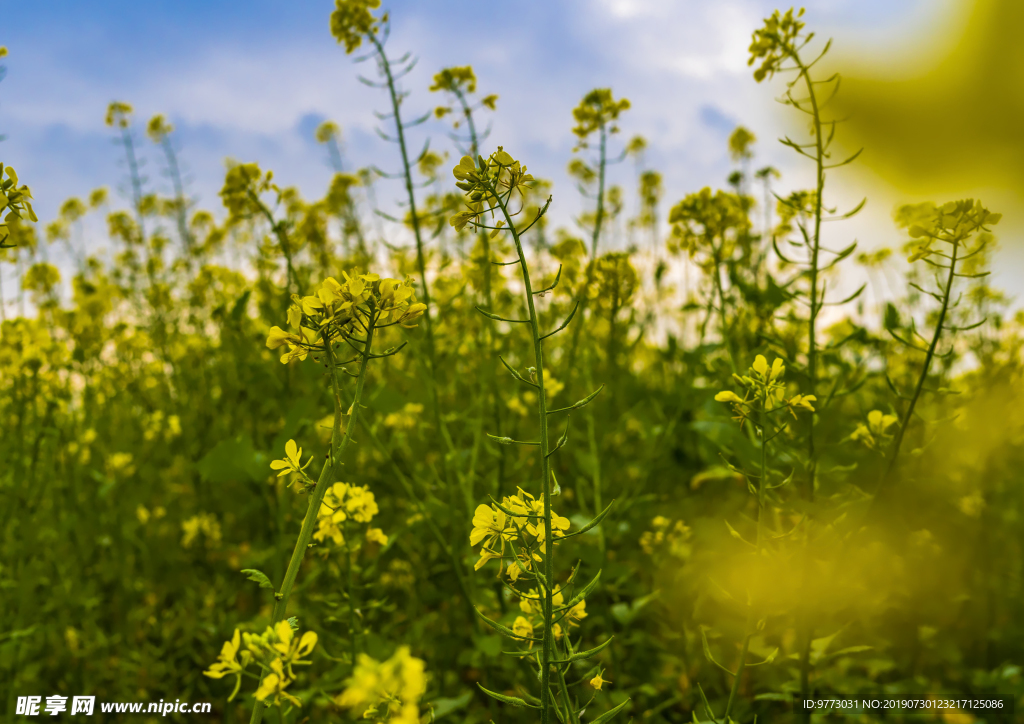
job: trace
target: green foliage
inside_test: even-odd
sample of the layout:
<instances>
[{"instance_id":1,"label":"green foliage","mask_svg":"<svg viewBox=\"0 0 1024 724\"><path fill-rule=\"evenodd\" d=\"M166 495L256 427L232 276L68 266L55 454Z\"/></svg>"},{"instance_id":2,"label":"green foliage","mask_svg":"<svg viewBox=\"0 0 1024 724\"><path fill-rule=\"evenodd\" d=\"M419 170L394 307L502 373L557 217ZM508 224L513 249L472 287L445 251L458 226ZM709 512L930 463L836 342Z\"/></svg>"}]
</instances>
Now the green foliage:
<instances>
[{"instance_id":1,"label":"green foliage","mask_svg":"<svg viewBox=\"0 0 1024 724\"><path fill-rule=\"evenodd\" d=\"M607 149L629 105L606 89L588 93L573 113L574 171L587 208L577 229L546 229L550 190L504 147L484 156L476 120L497 106L468 65L441 69L430 86L441 106L405 121L407 58L390 59L379 2L338 0L330 31L351 53L365 44L389 107L382 135L394 142L406 196L389 238L377 222L374 170L345 168L341 128L327 121L316 132L336 172L321 198L305 199L256 164L229 164L217 210L193 209L180 174L171 197L153 193L138 169L130 105L111 103L107 119L124 153L132 192L128 208L110 208L105 188L67 201L37 237L28 191L8 166L0 174L6 207L1 263L20 278L0 331L0 698L11 712L19 694L74 692L112 701L169 699L213 702L217 720L313 721L421 722L808 721L799 699L1022 699L1024 540L1021 535L1024 420L1024 320L988 282L999 216L976 200L898 206L892 248L860 253L822 233L822 221L853 215L831 209L825 184L834 125L817 102L823 83L800 54L811 40L799 13L774 14L753 37L754 79L787 78L783 101L811 120L811 138L782 141L817 171L812 189L777 188L779 173L767 166L750 176L754 135L739 128L721 150L739 165L728 190L695 190L663 211L662 171L645 167L643 139ZM454 179L443 179L443 152L408 153L407 137L432 115L454 125ZM173 125L156 115L146 129L170 172L176 167ZM917 721L921 711L857 709L814 720ZM636 199L609 183L617 158L636 158ZM106 230L107 254L83 237L82 226ZM984 721L979 711L946 709L945 721ZM855 261L863 266L866 285L849 284Z\"/></svg>"}]
</instances>

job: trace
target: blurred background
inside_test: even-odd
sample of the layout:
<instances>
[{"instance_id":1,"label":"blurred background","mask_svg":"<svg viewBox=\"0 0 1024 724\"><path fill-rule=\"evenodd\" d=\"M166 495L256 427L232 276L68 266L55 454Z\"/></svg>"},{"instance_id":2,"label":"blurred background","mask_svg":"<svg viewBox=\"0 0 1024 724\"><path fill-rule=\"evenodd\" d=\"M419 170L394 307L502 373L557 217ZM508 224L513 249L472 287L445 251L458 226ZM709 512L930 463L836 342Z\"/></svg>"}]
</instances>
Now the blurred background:
<instances>
[{"instance_id":1,"label":"blurred background","mask_svg":"<svg viewBox=\"0 0 1024 724\"><path fill-rule=\"evenodd\" d=\"M17 168L30 168L41 219L51 219L65 198L126 179L103 116L114 99L133 103L140 121L163 112L174 125L191 193L203 207L216 209L225 158L257 162L312 197L334 173L313 132L328 117L342 125L344 155L350 170L375 162L385 167L394 150L375 135L372 108L383 110L379 94L358 82L351 61L324 30L328 2L102 2L85 4L15 5L5 11L8 76L0 86L0 132L7 134L2 156ZM438 100L424 91L439 68L471 63L484 91L501 96L491 138L528 159L537 175L553 181L555 223L570 224L583 205L565 169L572 150L571 108L588 89L607 86L633 103L623 135L642 134L650 143L643 162L663 173L667 200L702 186L725 187L730 166L725 139L740 124L756 134L755 163L780 169L783 190L811 185L811 169L775 141L793 130L793 117L773 101L781 85L751 83L746 59L751 30L777 6L764 0L677 1L635 0L574 0L566 2L475 3L455 0L426 4L400 0L386 4L399 18L389 47L414 50L420 63L407 80L410 113L429 110ZM1024 249L1007 242L1021 224L1009 205L1018 201L1022 171L1019 128L1024 101L1024 52L1014 36L1024 10L1012 0L901 0L820 0L806 5L817 34L836 39L828 64L842 69L845 82L832 111L849 121L837 136L842 150L870 147L856 164L829 179L834 202L851 206L868 195L866 211L828 240L839 248L857 237L863 249L891 244L896 238L890 216L895 204L928 198L982 195L1008 216L1001 234L1004 250L993 282L1014 294L1023 290ZM443 123L432 121L413 132L415 147L431 136L434 149L451 149ZM160 149L151 146L142 151L154 190L169 191L171 183L159 173ZM632 161L611 170L611 181L632 186ZM389 206L402 193L400 183L382 182L381 203Z\"/></svg>"}]
</instances>

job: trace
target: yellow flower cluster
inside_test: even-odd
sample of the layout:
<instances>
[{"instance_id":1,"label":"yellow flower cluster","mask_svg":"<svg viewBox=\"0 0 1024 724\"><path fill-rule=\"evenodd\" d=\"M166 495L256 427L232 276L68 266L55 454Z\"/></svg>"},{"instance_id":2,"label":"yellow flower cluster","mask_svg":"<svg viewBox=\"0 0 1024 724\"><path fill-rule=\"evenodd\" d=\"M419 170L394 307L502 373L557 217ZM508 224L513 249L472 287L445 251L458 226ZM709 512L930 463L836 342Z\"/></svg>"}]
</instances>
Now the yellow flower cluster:
<instances>
[{"instance_id":1,"label":"yellow flower cluster","mask_svg":"<svg viewBox=\"0 0 1024 724\"><path fill-rule=\"evenodd\" d=\"M362 718L394 724L418 724L420 720L419 701L426 689L425 661L410 655L410 648L402 646L387 661L381 662L365 654L360 654L354 671L346 681L346 688L335 700L338 705L345 708L365 708Z\"/></svg>"},{"instance_id":2,"label":"yellow flower cluster","mask_svg":"<svg viewBox=\"0 0 1024 724\"><path fill-rule=\"evenodd\" d=\"M380 0L336 0L336 8L332 13L330 19L331 32L339 44L344 43L347 53L352 53L361 46L364 36L374 35L378 32L380 21L386 20L386 16L379 19L373 15L371 11L378 9L380 5Z\"/></svg>"},{"instance_id":3,"label":"yellow flower cluster","mask_svg":"<svg viewBox=\"0 0 1024 724\"><path fill-rule=\"evenodd\" d=\"M500 147L487 159L481 156L476 160L469 156L464 156L453 170L453 174L457 180L456 186L465 192L467 211L456 214L450 218L449 222L457 231L461 231L469 224L477 224L482 213L497 207L499 203L498 194L505 204L516 190L525 197L525 192L533 181L533 176L527 173L527 168ZM506 222L502 218L496 224L491 236L496 235Z\"/></svg>"},{"instance_id":4,"label":"yellow flower cluster","mask_svg":"<svg viewBox=\"0 0 1024 724\"><path fill-rule=\"evenodd\" d=\"M724 259L732 257L737 243L749 230L750 224L747 201L739 195L721 190L712 192L709 186L700 191L689 194L670 210L669 221L672 226L672 234L668 242L668 248L674 253L686 252L693 259L699 252L703 253L698 261L706 268L714 262L714 258Z\"/></svg>"},{"instance_id":5,"label":"yellow flower cluster","mask_svg":"<svg viewBox=\"0 0 1024 724\"><path fill-rule=\"evenodd\" d=\"M971 199L957 201L951 201L939 207L930 204L924 205L927 215L920 223L910 224L908 231L909 236L918 241L911 244L908 261L913 262L936 254L945 255L932 247L937 240L952 245L960 244L976 231L988 231L987 227L997 224L1001 219L1001 214L991 212L978 201Z\"/></svg>"},{"instance_id":6,"label":"yellow flower cluster","mask_svg":"<svg viewBox=\"0 0 1024 724\"><path fill-rule=\"evenodd\" d=\"M652 521L652 530L643 532L639 540L642 550L648 555L652 555L656 552L666 552L671 556L678 559L688 558L691 551L689 543L692 533L691 529L680 520L674 522L663 516L656 516Z\"/></svg>"},{"instance_id":7,"label":"yellow flower cluster","mask_svg":"<svg viewBox=\"0 0 1024 724\"><path fill-rule=\"evenodd\" d=\"M221 540L221 527L215 516L209 513L200 513L189 518L182 523L183 537L180 545L189 549L201 532L208 546L217 546Z\"/></svg>"},{"instance_id":8,"label":"yellow flower cluster","mask_svg":"<svg viewBox=\"0 0 1024 724\"><path fill-rule=\"evenodd\" d=\"M413 302L414 280L382 279L376 274L351 275L343 272L344 283L338 282L334 277L326 278L314 295L302 297L293 294L293 305L288 312L288 323L296 332L288 332L277 326L271 327L266 344L269 349L276 349L283 346L288 350L281 358L281 363L287 363L294 359L305 360L309 352L323 349L323 335L331 339L338 335L347 336L354 331L397 324L407 328L416 327L412 322L424 313L427 305Z\"/></svg>"},{"instance_id":9,"label":"yellow flower cluster","mask_svg":"<svg viewBox=\"0 0 1024 724\"><path fill-rule=\"evenodd\" d=\"M534 629L542 627L543 595L536 589L531 588L526 593L521 595L519 608L526 616L517 616L511 629L520 636L532 637ZM586 609L586 602L584 599L567 611L566 618L570 627L579 625L579 622L588 616ZM564 597L562 591L555 591L552 596L552 604L556 609L564 604ZM556 639L561 639L564 631L558 622L552 625L552 633Z\"/></svg>"},{"instance_id":10,"label":"yellow flower cluster","mask_svg":"<svg viewBox=\"0 0 1024 724\"><path fill-rule=\"evenodd\" d=\"M766 20L764 27L755 31L749 50L751 54L747 64L752 66L760 59L762 64L754 71L754 78L759 83L779 70L784 60L797 50L796 44L805 23L799 19L805 12L803 8L796 12L791 8L783 15L777 10Z\"/></svg>"},{"instance_id":11,"label":"yellow flower cluster","mask_svg":"<svg viewBox=\"0 0 1024 724\"><path fill-rule=\"evenodd\" d=\"M279 704L281 697L299 707L302 702L284 690L296 679L293 666L310 665L310 661L304 660L312 651L318 640L316 632L308 631L298 639L289 621L280 621L275 626L267 628L264 634L241 634L237 628L231 640L225 643L216 662L203 672L205 676L216 679L229 675L236 675L236 686L228 701L232 700L239 690L243 670L255 659L265 670L261 683L255 694L258 701L265 701L273 696L271 704Z\"/></svg>"},{"instance_id":12,"label":"yellow flower cluster","mask_svg":"<svg viewBox=\"0 0 1024 724\"><path fill-rule=\"evenodd\" d=\"M384 425L387 427L399 430L407 430L415 428L424 410L424 405L417 403L408 403L399 411L390 413L385 416Z\"/></svg>"},{"instance_id":13,"label":"yellow flower cluster","mask_svg":"<svg viewBox=\"0 0 1024 724\"><path fill-rule=\"evenodd\" d=\"M572 130L575 135L582 140L598 129L613 124L621 113L629 109L631 105L627 99L615 100L609 88L591 90L573 111L573 116L577 124ZM615 125L608 126L608 132L613 133L619 131Z\"/></svg>"},{"instance_id":14,"label":"yellow flower cluster","mask_svg":"<svg viewBox=\"0 0 1024 724\"><path fill-rule=\"evenodd\" d=\"M339 482L331 486L326 492L318 514L318 527L313 537L321 542L329 538L337 545L345 545L343 528L345 522L350 520L356 523L369 523L378 512L378 507L373 494L366 486L360 486ZM379 528L369 528L366 534L367 540L385 545L388 539Z\"/></svg>"},{"instance_id":15,"label":"yellow flower cluster","mask_svg":"<svg viewBox=\"0 0 1024 724\"><path fill-rule=\"evenodd\" d=\"M34 222L38 220L31 206L31 192L26 185L18 186L18 177L13 167L0 165L0 207L5 213L3 219L0 223L0 248L3 248L10 234L7 224L16 219L27 218Z\"/></svg>"},{"instance_id":16,"label":"yellow flower cluster","mask_svg":"<svg viewBox=\"0 0 1024 724\"><path fill-rule=\"evenodd\" d=\"M789 399L785 400L785 384L781 381L786 369L781 358L776 358L770 368L764 355L757 355L748 375L733 375L734 379L747 388L747 394L742 398L733 391L724 391L717 393L714 400L731 404L736 415L733 419L742 423L747 419L754 408L752 403L757 402L763 411L768 412L779 409L788 409L795 416L796 408L812 412L816 411L811 403L817 400L814 395L796 395Z\"/></svg>"},{"instance_id":17,"label":"yellow flower cluster","mask_svg":"<svg viewBox=\"0 0 1024 724\"><path fill-rule=\"evenodd\" d=\"M506 543L519 539L526 550L519 553L517 560L508 566L508 575L515 582L524 570L531 569L532 560L540 560L540 556L533 551L534 545L540 553L545 553L544 498L538 499L520 488L517 495L504 497L500 508L496 505L479 505L475 512L470 539L471 545L484 544L474 570L478 570L491 559L499 559L499 576L502 570ZM557 515L552 509L552 535L556 538L564 536L570 525L568 518ZM505 510L515 514L509 516Z\"/></svg>"},{"instance_id":18,"label":"yellow flower cluster","mask_svg":"<svg viewBox=\"0 0 1024 724\"><path fill-rule=\"evenodd\" d=\"M892 438L891 427L899 421L896 415L886 414L878 410L872 410L867 417L867 424L859 423L849 438L852 441L858 441L871 449L877 449L880 443L886 442Z\"/></svg>"},{"instance_id":19,"label":"yellow flower cluster","mask_svg":"<svg viewBox=\"0 0 1024 724\"><path fill-rule=\"evenodd\" d=\"M273 181L273 171L263 172L256 163L232 163L225 176L225 182L219 194L232 219L244 219L260 213L261 210L259 196L269 190L280 191Z\"/></svg>"},{"instance_id":20,"label":"yellow flower cluster","mask_svg":"<svg viewBox=\"0 0 1024 724\"><path fill-rule=\"evenodd\" d=\"M152 519L158 520L162 518L166 515L166 509L162 506L157 506L150 510L143 505L139 505L136 510L136 516L141 525L145 525Z\"/></svg>"},{"instance_id":21,"label":"yellow flower cluster","mask_svg":"<svg viewBox=\"0 0 1024 724\"><path fill-rule=\"evenodd\" d=\"M155 410L146 420L143 432L144 439L148 441L152 441L162 437L167 440L169 440L180 435L182 431L179 415L173 415L165 416L164 412L160 410Z\"/></svg>"}]
</instances>

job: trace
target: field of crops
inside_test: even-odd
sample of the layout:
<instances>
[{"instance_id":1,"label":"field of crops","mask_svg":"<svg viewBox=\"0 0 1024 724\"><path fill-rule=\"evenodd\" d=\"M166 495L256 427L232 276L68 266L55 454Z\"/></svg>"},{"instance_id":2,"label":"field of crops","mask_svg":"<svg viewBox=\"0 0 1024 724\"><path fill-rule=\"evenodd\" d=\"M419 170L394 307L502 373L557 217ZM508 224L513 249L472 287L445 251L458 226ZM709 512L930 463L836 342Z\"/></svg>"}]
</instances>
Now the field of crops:
<instances>
[{"instance_id":1,"label":"field of crops","mask_svg":"<svg viewBox=\"0 0 1024 724\"><path fill-rule=\"evenodd\" d=\"M343 156L339 126L324 122L316 136L336 172L320 198L309 199L256 162L229 165L217 208L197 208L186 192L171 122L136 118L129 103L111 103L105 120L124 160L131 202L120 206L102 189L64 202L56 219L37 220L31 206L32 167L3 168L0 266L20 284L0 290L0 721L32 721L31 696L46 717L49 696L90 695L103 702L211 702L210 714L95 712L99 721L588 723L609 722L1009 722L1022 698L1024 514L1024 316L988 281L1002 210L976 198L898 205L887 247L832 243L860 206L838 208L829 184L857 159L836 150L843 129L829 103L842 88L816 64L828 48L801 11L779 11L751 29L750 84L781 99L801 130L782 140L817 183L798 189L756 158L754 134L738 126L722 151L736 172L679 198L666 198L657 161L630 130L630 104L617 89L594 89L560 122L577 143L568 166L588 209L575 226L555 225L551 211L566 200L528 170L533 160L485 131L503 104L466 66L438 70L429 89L403 81L410 60L387 39L392 22L373 0L341 0L324 25L380 94L380 168L353 169ZM142 152L162 158L175 194L155 194L137 166ZM423 151L408 135L426 120L446 122L452 136ZM632 189L611 183L608 170L624 160L635 166ZM388 182L403 195L399 207L379 202L374 188ZM83 227L104 229L104 244L83 243Z\"/></svg>"}]
</instances>

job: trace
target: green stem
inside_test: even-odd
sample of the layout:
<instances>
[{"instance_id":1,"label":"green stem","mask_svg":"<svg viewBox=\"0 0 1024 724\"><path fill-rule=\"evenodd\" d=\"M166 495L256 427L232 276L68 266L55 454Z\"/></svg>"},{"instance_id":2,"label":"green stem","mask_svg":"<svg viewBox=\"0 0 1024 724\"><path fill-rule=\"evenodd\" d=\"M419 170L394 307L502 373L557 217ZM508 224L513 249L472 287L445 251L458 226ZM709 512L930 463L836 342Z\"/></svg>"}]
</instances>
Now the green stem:
<instances>
[{"instance_id":1,"label":"green stem","mask_svg":"<svg viewBox=\"0 0 1024 724\"><path fill-rule=\"evenodd\" d=\"M358 648L357 599L355 589L353 582L353 558L346 525L345 536L346 560L346 584L348 592L349 604L349 622L351 641L351 663L354 669L356 663Z\"/></svg>"},{"instance_id":2,"label":"green stem","mask_svg":"<svg viewBox=\"0 0 1024 724\"><path fill-rule=\"evenodd\" d=\"M598 178L598 191L594 230L592 235L590 256L585 283L577 298L581 323L575 327L573 334L568 357L566 388L570 387L572 373L576 368L576 357L581 333L583 326L582 321L586 306L589 288L593 281L593 274L605 212L604 205L604 194L606 179L607 157L607 132L603 122L600 127L600 148Z\"/></svg>"},{"instance_id":3,"label":"green stem","mask_svg":"<svg viewBox=\"0 0 1024 724\"><path fill-rule=\"evenodd\" d=\"M894 469L906 431L912 418L917 402L921 394L943 330L943 326L948 312L951 290L955 277L955 268L959 246L959 239L954 239L952 243L952 253L939 316L933 336L927 350L925 361L908 406L900 422L886 468L872 504L877 500Z\"/></svg>"},{"instance_id":4,"label":"green stem","mask_svg":"<svg viewBox=\"0 0 1024 724\"><path fill-rule=\"evenodd\" d=\"M579 719L569 694L567 685L564 674L561 668L557 668L558 674L558 683L569 718L570 724L579 724Z\"/></svg>"},{"instance_id":5,"label":"green stem","mask_svg":"<svg viewBox=\"0 0 1024 724\"><path fill-rule=\"evenodd\" d=\"M132 189L133 205L139 229L140 244L145 238L143 218L141 209L142 191L142 182L135 153L134 144L129 128L126 124L122 129L122 142L125 149Z\"/></svg>"},{"instance_id":6,"label":"green stem","mask_svg":"<svg viewBox=\"0 0 1024 724\"><path fill-rule=\"evenodd\" d=\"M246 191L250 198L257 206L270 225L274 233L278 240L286 259L287 271L287 287L286 292L290 295L293 282L297 284L297 279L294 272L292 255L290 242L282 222L276 221L270 209L263 202L255 192L251 188Z\"/></svg>"},{"instance_id":7,"label":"green stem","mask_svg":"<svg viewBox=\"0 0 1024 724\"><path fill-rule=\"evenodd\" d=\"M726 724L730 723L730 717L736 698L746 664L746 660L749 649L749 644L751 636L750 632L752 625L752 616L748 618L747 630L748 632L745 636L740 659L728 700L726 709L722 721Z\"/></svg>"},{"instance_id":8,"label":"green stem","mask_svg":"<svg viewBox=\"0 0 1024 724\"><path fill-rule=\"evenodd\" d=\"M794 48L791 54L804 80L810 102L815 137L816 191L810 270L810 307L808 325L808 362L807 369L810 394L816 394L817 373L817 361L816 321L820 306L818 296L820 239L825 171L824 167L825 155L821 116L814 85L807 68ZM810 413L808 423L808 474L804 492L805 500L814 501L816 481L815 413ZM813 635L810 628L802 620L798 626L803 630L803 637L808 643L800 653L800 700L807 700L810 696L810 639ZM810 711L799 707L799 718L805 722L810 722Z\"/></svg>"},{"instance_id":9,"label":"green stem","mask_svg":"<svg viewBox=\"0 0 1024 724\"><path fill-rule=\"evenodd\" d=\"M758 511L756 525L756 554L760 559L764 536L764 513L768 468L767 463L768 431L768 413L765 408L767 398L762 396L759 414L759 422L761 442L760 469L757 492ZM744 671L749 650L749 643L753 633L755 621L753 607L750 608L747 619L745 635L739 663L731 689L724 716L724 721L728 723Z\"/></svg>"},{"instance_id":10,"label":"green stem","mask_svg":"<svg viewBox=\"0 0 1024 724\"><path fill-rule=\"evenodd\" d=\"M187 202L184 191L184 185L181 177L179 165L169 137L165 134L160 141L167 160L168 170L175 191L177 221L181 238L185 248L187 258L190 263L193 244L193 239L187 223Z\"/></svg>"},{"instance_id":11,"label":"green stem","mask_svg":"<svg viewBox=\"0 0 1024 724\"><path fill-rule=\"evenodd\" d=\"M378 55L379 65L385 76L390 98L403 167L403 173L409 208L409 212L416 242L417 262L422 291L422 302L426 304L424 315L430 378L430 389L436 428L440 434L442 430L436 378L437 371L436 352L432 319L432 308L426 274L426 266L424 246L416 204L411 165L409 161L401 114L400 102L393 74L382 44L374 34L366 36L374 46Z\"/></svg>"},{"instance_id":12,"label":"green stem","mask_svg":"<svg viewBox=\"0 0 1024 724\"><path fill-rule=\"evenodd\" d=\"M542 724L550 724L552 720L551 709L550 673L553 650L552 616L553 600L553 563L554 543L552 538L551 479L547 415L547 403L545 389L543 347L539 323L529 271L520 237L507 206L494 186L490 190L503 215L514 240L520 264L528 307L534 347L540 433L540 450L542 465L542 485L544 504L544 524L546 548L543 561L545 581L544 590L544 632L542 648L541 692L542 710Z\"/></svg>"},{"instance_id":13,"label":"green stem","mask_svg":"<svg viewBox=\"0 0 1024 724\"><path fill-rule=\"evenodd\" d=\"M489 387L491 394L495 430L494 434L499 437L503 435L503 417L501 413L501 399L498 386L495 382L497 366L493 358L494 337L490 324L484 324L484 331L487 353L483 359L484 371L480 380L482 395ZM481 244L482 253L481 270L483 278L483 293L486 309L494 311L492 284L492 270L489 233L485 230L480 230L478 237ZM472 110L464 93L456 86L452 90L461 105L467 123L470 139L470 153L475 163L479 153L479 141ZM495 498L502 498L502 484L506 459L506 453L503 446L498 452L499 458L496 477Z\"/></svg>"},{"instance_id":14,"label":"green stem","mask_svg":"<svg viewBox=\"0 0 1024 724\"><path fill-rule=\"evenodd\" d=\"M814 81L810 78L809 68L804 65L795 49L790 49L790 54L799 69L800 75L804 79L810 103L815 137L816 191L814 210L814 229L812 239L810 267L810 309L808 327L808 363L807 367L810 394L816 394L817 368L816 320L821 307L818 298L820 238L823 204L823 192L825 181L825 153L820 110L816 95ZM813 502L816 472L815 427L815 416L812 412L809 418L808 440L809 474L805 494L807 499Z\"/></svg>"},{"instance_id":15,"label":"green stem","mask_svg":"<svg viewBox=\"0 0 1024 724\"><path fill-rule=\"evenodd\" d=\"M714 280L719 302L718 308L722 339L729 357L731 369L735 373L737 369L731 336L731 331L727 325L726 303L721 277L722 266L721 247L714 245L713 239L708 240L713 250L714 272Z\"/></svg>"},{"instance_id":16,"label":"green stem","mask_svg":"<svg viewBox=\"0 0 1024 724\"><path fill-rule=\"evenodd\" d=\"M331 378L335 405L335 417L330 456L325 463L309 501L301 529L280 589L275 595L275 602L271 619L271 626L284 619L290 596L302 562L310 543L323 499L327 489L336 478L341 458L350 441L358 421L359 407L365 383L367 366L369 361L375 328L371 316L367 324L367 334L357 378L356 388L347 427L342 436L341 423L344 411L341 405L341 394L336 361L329 337L324 332L324 348L328 363L333 373ZM260 724L266 706L265 702L257 701L249 724Z\"/></svg>"}]
</instances>

